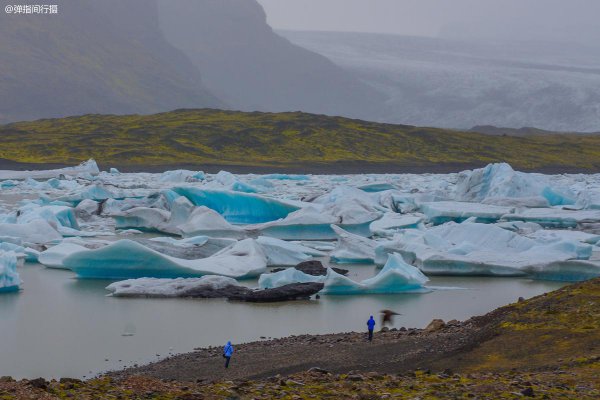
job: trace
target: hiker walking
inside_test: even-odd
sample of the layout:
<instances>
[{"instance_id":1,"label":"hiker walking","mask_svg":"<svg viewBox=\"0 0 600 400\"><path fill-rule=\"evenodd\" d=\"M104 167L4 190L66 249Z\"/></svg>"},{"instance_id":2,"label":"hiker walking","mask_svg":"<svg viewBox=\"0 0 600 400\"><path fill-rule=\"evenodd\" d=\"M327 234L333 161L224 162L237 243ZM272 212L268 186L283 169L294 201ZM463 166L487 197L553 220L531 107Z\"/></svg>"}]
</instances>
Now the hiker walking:
<instances>
[{"instance_id":1,"label":"hiker walking","mask_svg":"<svg viewBox=\"0 0 600 400\"><path fill-rule=\"evenodd\" d=\"M375 325L376 324L374 319L373 316L370 316L369 320L367 321L368 333L368 340L371 342L373 338L373 333Z\"/></svg>"},{"instance_id":2,"label":"hiker walking","mask_svg":"<svg viewBox=\"0 0 600 400\"><path fill-rule=\"evenodd\" d=\"M234 349L230 341L228 341L224 348L223 352L223 356L225 359L225 368L228 368L230 360L234 351Z\"/></svg>"}]
</instances>

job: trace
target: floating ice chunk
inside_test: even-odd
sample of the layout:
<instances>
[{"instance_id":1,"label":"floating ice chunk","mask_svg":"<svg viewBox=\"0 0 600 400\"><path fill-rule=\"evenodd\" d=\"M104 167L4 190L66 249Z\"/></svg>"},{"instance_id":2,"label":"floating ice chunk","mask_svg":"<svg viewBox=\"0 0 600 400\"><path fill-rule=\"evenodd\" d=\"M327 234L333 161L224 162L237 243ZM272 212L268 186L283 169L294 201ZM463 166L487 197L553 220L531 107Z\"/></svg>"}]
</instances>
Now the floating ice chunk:
<instances>
[{"instance_id":1,"label":"floating ice chunk","mask_svg":"<svg viewBox=\"0 0 600 400\"><path fill-rule=\"evenodd\" d=\"M14 252L19 257L24 257L25 260L29 262L37 262L40 252L32 248L22 246L14 243L2 241L0 237L0 251L9 252Z\"/></svg>"},{"instance_id":2,"label":"floating ice chunk","mask_svg":"<svg viewBox=\"0 0 600 400\"><path fill-rule=\"evenodd\" d=\"M321 293L333 295L362 294L388 294L408 292L423 292L430 291L423 286L428 282L428 279L419 269L404 262L401 256L396 254L391 254L384 267L375 277L364 280L360 282L356 282L329 269L324 284L324 288Z\"/></svg>"},{"instance_id":3,"label":"floating ice chunk","mask_svg":"<svg viewBox=\"0 0 600 400\"><path fill-rule=\"evenodd\" d=\"M121 279L149 277L161 278L198 277L205 275L219 275L237 278L248 278L255 277L266 271L267 260L260 246L253 239L248 239L238 242L207 258L195 260L181 259L162 254L158 252L133 241L124 239L99 249L82 251L72 254L63 261L64 265L75 272L81 277L86 278Z\"/></svg>"},{"instance_id":4,"label":"floating ice chunk","mask_svg":"<svg viewBox=\"0 0 600 400\"><path fill-rule=\"evenodd\" d=\"M0 250L0 293L4 293L18 291L20 286L21 282L19 275L17 272L17 255L13 252L8 252Z\"/></svg>"},{"instance_id":5,"label":"floating ice chunk","mask_svg":"<svg viewBox=\"0 0 600 400\"><path fill-rule=\"evenodd\" d=\"M393 190L397 189L397 187L390 183L385 182L382 182L378 183L373 183L360 186L357 188L368 193L380 192L388 190Z\"/></svg>"},{"instance_id":6,"label":"floating ice chunk","mask_svg":"<svg viewBox=\"0 0 600 400\"><path fill-rule=\"evenodd\" d=\"M382 218L371 223L369 228L373 235L384 237L388 237L392 236L397 232L404 229L424 229L423 220L423 216L417 215L405 215L392 212L389 212L384 214Z\"/></svg>"},{"instance_id":7,"label":"floating ice chunk","mask_svg":"<svg viewBox=\"0 0 600 400\"><path fill-rule=\"evenodd\" d=\"M260 223L284 218L290 213L299 209L300 207L290 202L283 201L258 195L229 191L208 190L189 187L179 187L172 189L177 193L188 198L195 206L205 206L216 211L224 217L229 223Z\"/></svg>"},{"instance_id":8,"label":"floating ice chunk","mask_svg":"<svg viewBox=\"0 0 600 400\"><path fill-rule=\"evenodd\" d=\"M531 265L526 270L533 278L537 279L570 282L575 282L587 280L599 277L600 275L600 260L564 260L542 265Z\"/></svg>"},{"instance_id":9,"label":"floating ice chunk","mask_svg":"<svg viewBox=\"0 0 600 400\"><path fill-rule=\"evenodd\" d=\"M187 221L178 226L179 230L184 237L203 236L207 236L227 238L234 238L241 239L246 237L246 231L239 227L233 225L228 222L217 212L204 206L194 208Z\"/></svg>"},{"instance_id":10,"label":"floating ice chunk","mask_svg":"<svg viewBox=\"0 0 600 400\"><path fill-rule=\"evenodd\" d=\"M114 193L107 189L101 184L95 184L85 187L84 189L75 191L64 196L59 197L58 201L59 200L71 203L75 205L84 200L87 199L98 201L117 198L123 198L125 195Z\"/></svg>"},{"instance_id":11,"label":"floating ice chunk","mask_svg":"<svg viewBox=\"0 0 600 400\"><path fill-rule=\"evenodd\" d=\"M302 262L310 260L313 255L320 256L325 256L325 253L300 245L269 237L261 236L256 241L262 248L267 257L269 266L294 266Z\"/></svg>"},{"instance_id":12,"label":"floating ice chunk","mask_svg":"<svg viewBox=\"0 0 600 400\"><path fill-rule=\"evenodd\" d=\"M45 206L40 206L34 203L29 203L19 209L19 215L17 218L17 223L21 224L25 224L38 219L43 219L49 222L50 224L78 230L79 228L73 207L51 205Z\"/></svg>"},{"instance_id":13,"label":"floating ice chunk","mask_svg":"<svg viewBox=\"0 0 600 400\"><path fill-rule=\"evenodd\" d=\"M505 163L490 164L484 168L461 172L456 185L455 196L456 200L465 201L476 201L480 202L488 198L496 198L531 197L542 196L552 205L566 205L575 203L575 197L568 188L552 187L547 177L541 174L522 173L514 171L510 165Z\"/></svg>"},{"instance_id":14,"label":"floating ice chunk","mask_svg":"<svg viewBox=\"0 0 600 400\"><path fill-rule=\"evenodd\" d=\"M336 247L331 254L331 261L338 263L373 263L375 256L375 249L377 245L376 241L357 235L348 232L334 225L331 226L338 237L338 242Z\"/></svg>"},{"instance_id":15,"label":"floating ice chunk","mask_svg":"<svg viewBox=\"0 0 600 400\"><path fill-rule=\"evenodd\" d=\"M184 170L180 169L180 170L167 171L163 172L159 178L159 182L177 183L186 182L196 182L204 180L205 176L204 172L200 171L196 171Z\"/></svg>"},{"instance_id":16,"label":"floating ice chunk","mask_svg":"<svg viewBox=\"0 0 600 400\"><path fill-rule=\"evenodd\" d=\"M44 179L57 178L61 176L76 176L83 173L94 175L96 175L100 172L96 163L93 159L89 160L78 165L79 166L50 170L26 171L8 171L6 170L0 171L0 180L12 179L17 180L21 180L29 178L40 179Z\"/></svg>"},{"instance_id":17,"label":"floating ice chunk","mask_svg":"<svg viewBox=\"0 0 600 400\"><path fill-rule=\"evenodd\" d=\"M110 168L109 173L113 175L119 175L120 173L120 171L116 168L112 167L114 168Z\"/></svg>"},{"instance_id":18,"label":"floating ice chunk","mask_svg":"<svg viewBox=\"0 0 600 400\"><path fill-rule=\"evenodd\" d=\"M562 241L570 241L591 244L597 244L600 240L600 235L592 234L580 231L570 230L537 230L527 235L527 236L540 242L547 243L554 243Z\"/></svg>"},{"instance_id":19,"label":"floating ice chunk","mask_svg":"<svg viewBox=\"0 0 600 400\"><path fill-rule=\"evenodd\" d=\"M589 223L595 223L600 222L600 210L570 210L555 208L537 208L533 209L525 209L519 210L511 214L504 215L501 219L508 221L515 221L534 222L544 227L555 228L575 228L579 224L584 222Z\"/></svg>"},{"instance_id":20,"label":"floating ice chunk","mask_svg":"<svg viewBox=\"0 0 600 400\"><path fill-rule=\"evenodd\" d=\"M275 180L284 180L303 181L310 180L310 177L306 175L299 175L279 174L271 174L267 175L263 175L262 178L266 179Z\"/></svg>"},{"instance_id":21,"label":"floating ice chunk","mask_svg":"<svg viewBox=\"0 0 600 400\"><path fill-rule=\"evenodd\" d=\"M191 260L209 257L215 254L223 249L236 243L236 239L212 238L205 236L198 236L180 240L177 240L171 237L160 237L149 239L137 239L136 241L150 248L159 252L173 257Z\"/></svg>"},{"instance_id":22,"label":"floating ice chunk","mask_svg":"<svg viewBox=\"0 0 600 400\"><path fill-rule=\"evenodd\" d=\"M530 222L514 221L509 222L500 222L496 224L496 226L524 235L526 235L537 231L543 229L542 226L536 223Z\"/></svg>"},{"instance_id":23,"label":"floating ice chunk","mask_svg":"<svg viewBox=\"0 0 600 400\"><path fill-rule=\"evenodd\" d=\"M442 202L421 203L420 209L427 217L428 221L436 225L444 224L451 221L458 222L462 222L471 217L476 217L476 222L485 223L492 223L497 221L505 215L514 211L513 208L489 205L484 205L477 203L444 201Z\"/></svg>"},{"instance_id":24,"label":"floating ice chunk","mask_svg":"<svg viewBox=\"0 0 600 400\"><path fill-rule=\"evenodd\" d=\"M62 239L62 235L52 226L45 220L40 219L39 219L23 224L10 224L0 223L0 236L13 237L21 239L25 243L42 244L60 240Z\"/></svg>"},{"instance_id":25,"label":"floating ice chunk","mask_svg":"<svg viewBox=\"0 0 600 400\"><path fill-rule=\"evenodd\" d=\"M274 288L296 283L305 283L314 282L323 283L327 276L316 276L307 274L294 268L287 268L285 270L273 273L266 273L261 275L258 283L260 289L267 289Z\"/></svg>"},{"instance_id":26,"label":"floating ice chunk","mask_svg":"<svg viewBox=\"0 0 600 400\"><path fill-rule=\"evenodd\" d=\"M320 197L320 203L315 200L316 203L289 214L286 218L264 224L252 226L247 228L258 230L264 235L286 240L321 240L336 239L337 235L331 227L332 223L350 232L364 236L370 236L369 224L382 216L381 212L370 207L374 204L366 205L360 201L350 200L344 202L335 194L330 193L325 197ZM355 188L363 196L369 196Z\"/></svg>"},{"instance_id":27,"label":"floating ice chunk","mask_svg":"<svg viewBox=\"0 0 600 400\"><path fill-rule=\"evenodd\" d=\"M116 229L135 229L145 231L171 232L171 228L168 223L171 213L165 210L154 208L138 207L123 212L119 215L113 215L116 225Z\"/></svg>"},{"instance_id":28,"label":"floating ice chunk","mask_svg":"<svg viewBox=\"0 0 600 400\"><path fill-rule=\"evenodd\" d=\"M95 201L90 199L86 199L79 203L75 208L75 212L76 216L80 218L85 220L89 220L93 215L98 215L100 210L99 203Z\"/></svg>"},{"instance_id":29,"label":"floating ice chunk","mask_svg":"<svg viewBox=\"0 0 600 400\"><path fill-rule=\"evenodd\" d=\"M571 260L588 260L592 254L592 246L571 240L563 240L550 243L531 239L493 225L473 223L465 224L448 223L425 231L406 231L396 235L393 241L380 245L376 250L376 262L381 262L389 253L398 252L404 259L417 266L426 274L453 275L525 276L536 270L541 270L550 265Z\"/></svg>"},{"instance_id":30,"label":"floating ice chunk","mask_svg":"<svg viewBox=\"0 0 600 400\"><path fill-rule=\"evenodd\" d=\"M46 250L41 253L38 258L38 262L43 265L50 268L61 269L66 269L63 263L64 259L70 255L77 252L87 250L87 248L77 244L68 242L61 242L61 243Z\"/></svg>"},{"instance_id":31,"label":"floating ice chunk","mask_svg":"<svg viewBox=\"0 0 600 400\"><path fill-rule=\"evenodd\" d=\"M133 297L137 296L158 297L184 297L189 293L208 289L215 290L220 290L230 286L239 286L238 282L232 278L221 276L207 275L200 278L184 278L168 279L148 278L130 279L113 283L105 288L116 297Z\"/></svg>"},{"instance_id":32,"label":"floating ice chunk","mask_svg":"<svg viewBox=\"0 0 600 400\"><path fill-rule=\"evenodd\" d=\"M485 204L494 205L507 207L518 208L526 207L529 208L538 208L549 207L550 205L547 199L541 196L537 196L535 197L528 197L514 198L498 197L486 198L480 203Z\"/></svg>"},{"instance_id":33,"label":"floating ice chunk","mask_svg":"<svg viewBox=\"0 0 600 400\"><path fill-rule=\"evenodd\" d=\"M331 251L335 248L336 244L336 242L326 241L293 241L290 243L294 243L299 244L306 247L314 249L321 252L327 252Z\"/></svg>"}]
</instances>

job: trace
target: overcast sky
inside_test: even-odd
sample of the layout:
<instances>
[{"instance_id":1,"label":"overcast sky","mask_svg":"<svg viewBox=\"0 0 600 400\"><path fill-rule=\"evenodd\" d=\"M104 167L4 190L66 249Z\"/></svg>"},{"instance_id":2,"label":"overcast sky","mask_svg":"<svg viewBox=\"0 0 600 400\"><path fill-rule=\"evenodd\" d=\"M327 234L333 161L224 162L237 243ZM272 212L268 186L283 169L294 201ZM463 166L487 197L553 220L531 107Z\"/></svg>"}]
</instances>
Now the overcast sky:
<instances>
[{"instance_id":1,"label":"overcast sky","mask_svg":"<svg viewBox=\"0 0 600 400\"><path fill-rule=\"evenodd\" d=\"M600 0L257 0L264 6L270 24L276 29L378 32L426 36L451 35L480 35L511 38L519 37L536 40L542 39L587 42L600 42Z\"/></svg>"}]
</instances>

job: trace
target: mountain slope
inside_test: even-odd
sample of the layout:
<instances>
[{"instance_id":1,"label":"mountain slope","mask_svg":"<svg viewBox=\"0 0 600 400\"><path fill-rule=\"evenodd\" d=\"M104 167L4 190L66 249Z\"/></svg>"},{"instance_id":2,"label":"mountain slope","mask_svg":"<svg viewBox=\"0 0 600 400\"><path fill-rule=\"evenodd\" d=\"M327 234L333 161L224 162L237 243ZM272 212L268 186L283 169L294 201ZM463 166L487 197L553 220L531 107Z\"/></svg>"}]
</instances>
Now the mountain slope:
<instances>
[{"instance_id":1,"label":"mountain slope","mask_svg":"<svg viewBox=\"0 0 600 400\"><path fill-rule=\"evenodd\" d=\"M383 105L384 97L369 86L360 82L355 76L335 65L323 56L295 45L275 33L267 23L264 9L254 0L158 0L160 23L168 40L186 54L202 72L205 83L214 93L235 108L248 111L300 111L365 118L374 113Z\"/></svg>"},{"instance_id":2,"label":"mountain slope","mask_svg":"<svg viewBox=\"0 0 600 400\"><path fill-rule=\"evenodd\" d=\"M90 113L148 113L183 107L219 106L223 104L205 88L200 80L200 73L182 53L166 42L159 28L156 5L143 0L129 0L125 2L117 0L61 0L52 2L60 7L58 15L12 15L4 13L0 15L0 105L0 121L9 121ZM3 7L14 2L1 0Z\"/></svg>"},{"instance_id":3,"label":"mountain slope","mask_svg":"<svg viewBox=\"0 0 600 400\"><path fill-rule=\"evenodd\" d=\"M174 112L140 116L92 115L18 123L0 126L0 159L34 163L75 163L92 157L104 165L145 169L184 165L204 168L209 164L225 166L257 166L292 169L308 172L359 172L372 171L401 172L413 168L422 171L440 170L441 166L454 171L495 162L509 162L517 169L600 171L600 135L572 135L494 136L468 132L385 124L303 113L248 113L212 110L179 110Z\"/></svg>"}]
</instances>

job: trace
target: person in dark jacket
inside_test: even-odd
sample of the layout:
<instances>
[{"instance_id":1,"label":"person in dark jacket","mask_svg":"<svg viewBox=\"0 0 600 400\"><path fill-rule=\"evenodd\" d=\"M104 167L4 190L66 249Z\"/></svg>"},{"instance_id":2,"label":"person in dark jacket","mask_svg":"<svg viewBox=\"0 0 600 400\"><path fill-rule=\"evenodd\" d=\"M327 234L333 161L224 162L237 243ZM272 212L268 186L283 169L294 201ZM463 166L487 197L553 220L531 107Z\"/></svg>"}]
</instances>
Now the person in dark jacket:
<instances>
[{"instance_id":1,"label":"person in dark jacket","mask_svg":"<svg viewBox=\"0 0 600 400\"><path fill-rule=\"evenodd\" d=\"M368 333L368 340L371 341L372 341L373 337L373 333L375 325L376 324L374 319L373 316L370 316L369 320L367 321Z\"/></svg>"},{"instance_id":2,"label":"person in dark jacket","mask_svg":"<svg viewBox=\"0 0 600 400\"><path fill-rule=\"evenodd\" d=\"M234 349L230 341L228 341L224 348L223 353L223 357L226 359L225 364L225 368L228 368L230 361L231 358L234 351Z\"/></svg>"}]
</instances>

